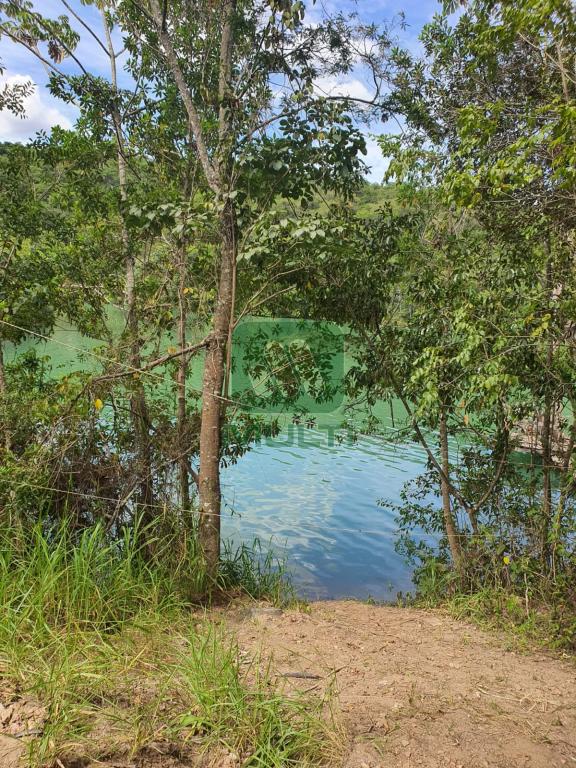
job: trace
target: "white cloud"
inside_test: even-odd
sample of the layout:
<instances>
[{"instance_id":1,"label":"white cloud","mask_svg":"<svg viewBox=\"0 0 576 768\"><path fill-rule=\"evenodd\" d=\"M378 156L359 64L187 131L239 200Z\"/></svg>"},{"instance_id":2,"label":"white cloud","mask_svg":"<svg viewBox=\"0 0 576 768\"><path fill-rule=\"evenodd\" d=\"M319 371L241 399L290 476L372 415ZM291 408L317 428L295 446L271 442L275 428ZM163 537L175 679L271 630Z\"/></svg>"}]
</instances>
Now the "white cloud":
<instances>
[{"instance_id":1,"label":"white cloud","mask_svg":"<svg viewBox=\"0 0 576 768\"><path fill-rule=\"evenodd\" d=\"M0 113L0 141L23 142L30 138L34 137L37 132L42 130L49 131L55 124L67 129L72 128L72 122L55 104L57 103L48 96L42 94L36 86L34 91L24 102L24 118L19 117L6 110ZM6 84L12 85L30 82L32 78L26 75L17 74L0 78L0 89Z\"/></svg>"},{"instance_id":2,"label":"white cloud","mask_svg":"<svg viewBox=\"0 0 576 768\"><path fill-rule=\"evenodd\" d=\"M382 183L385 172L389 164L389 159L383 156L382 152L377 142L371 135L366 138L367 155L363 158L370 169L367 175L370 181L376 183Z\"/></svg>"},{"instance_id":3,"label":"white cloud","mask_svg":"<svg viewBox=\"0 0 576 768\"><path fill-rule=\"evenodd\" d=\"M370 90L359 78L341 79L334 77L322 77L315 82L315 86L318 93L324 96L337 96L370 101L374 98L374 92Z\"/></svg>"}]
</instances>

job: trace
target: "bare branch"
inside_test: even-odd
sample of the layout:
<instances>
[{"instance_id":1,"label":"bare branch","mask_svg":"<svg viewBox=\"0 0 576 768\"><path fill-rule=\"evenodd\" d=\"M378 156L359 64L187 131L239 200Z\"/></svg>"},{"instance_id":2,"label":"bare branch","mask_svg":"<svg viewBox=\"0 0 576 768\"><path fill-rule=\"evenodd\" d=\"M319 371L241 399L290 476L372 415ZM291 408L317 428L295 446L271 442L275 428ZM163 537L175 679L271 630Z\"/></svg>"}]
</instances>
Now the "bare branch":
<instances>
[{"instance_id":1,"label":"bare branch","mask_svg":"<svg viewBox=\"0 0 576 768\"><path fill-rule=\"evenodd\" d=\"M91 28L74 10L68 3L67 0L61 0L61 2L66 8L73 16L89 33L96 41L106 54L108 55L108 51L106 47L95 32Z\"/></svg>"},{"instance_id":2,"label":"bare branch","mask_svg":"<svg viewBox=\"0 0 576 768\"><path fill-rule=\"evenodd\" d=\"M192 355L205 348L211 343L213 339L212 335L209 335L200 342L186 347L176 351L168 353L152 361L138 369L135 368L128 371L123 371L106 374L96 377L91 381L98 382L114 380L130 376L137 376L147 373L155 368L184 355Z\"/></svg>"}]
</instances>

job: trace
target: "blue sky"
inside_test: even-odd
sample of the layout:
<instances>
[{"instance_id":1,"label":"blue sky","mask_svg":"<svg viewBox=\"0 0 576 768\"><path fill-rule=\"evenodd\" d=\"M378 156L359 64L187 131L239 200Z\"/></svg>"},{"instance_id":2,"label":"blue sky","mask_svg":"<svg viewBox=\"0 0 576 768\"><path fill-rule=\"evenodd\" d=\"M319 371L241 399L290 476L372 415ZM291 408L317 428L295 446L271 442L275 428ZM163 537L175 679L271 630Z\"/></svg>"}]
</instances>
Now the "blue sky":
<instances>
[{"instance_id":1,"label":"blue sky","mask_svg":"<svg viewBox=\"0 0 576 768\"><path fill-rule=\"evenodd\" d=\"M0 141L24 141L40 130L48 130L56 124L71 128L75 118L75 109L51 97L46 88L47 75L40 63L22 47L15 45L4 36L0 38L0 60L5 71L0 83L32 80L36 85L35 93L28 99L26 106L26 119L20 119L6 112L0 112ZM378 23L391 21L404 12L407 28L396 30L400 43L413 50L418 50L418 35L423 25L430 20L440 7L438 0L317 0L316 7L310 10L310 14L320 13L320 5L329 12L340 10L345 11L356 10L363 20ZM78 57L91 70L107 75L108 63L104 53L90 36L84 32L77 50ZM352 95L362 95L366 87L360 76L337 82L323 83L324 89L333 92L348 92ZM380 181L385 168L385 163L373 139L368 136L368 162L372 168L370 178L375 181ZM90 18L96 30L102 29L97 10L82 5L80 0L68 0L68 4L84 18ZM60 0L36 0L36 8L45 15L56 16L67 13ZM386 129L381 124L370 127L369 133L381 133ZM70 66L65 62L63 68Z\"/></svg>"}]
</instances>

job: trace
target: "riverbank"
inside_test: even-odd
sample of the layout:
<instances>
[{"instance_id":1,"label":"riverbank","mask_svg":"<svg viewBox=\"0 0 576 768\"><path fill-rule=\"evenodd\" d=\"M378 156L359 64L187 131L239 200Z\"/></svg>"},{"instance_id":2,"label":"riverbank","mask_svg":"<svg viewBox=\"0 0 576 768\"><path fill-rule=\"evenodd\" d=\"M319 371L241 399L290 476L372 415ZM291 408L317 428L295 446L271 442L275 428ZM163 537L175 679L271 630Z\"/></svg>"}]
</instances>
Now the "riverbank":
<instances>
[{"instance_id":1,"label":"riverbank","mask_svg":"<svg viewBox=\"0 0 576 768\"><path fill-rule=\"evenodd\" d=\"M106 665L88 664L96 649L84 648L84 666L76 667L76 704L71 707L71 679L67 682L68 700L57 683L63 660L53 659L52 688L41 688L23 675L17 680L5 668L0 686L1 765L28 764L41 740L54 747L47 764L67 768L209 768L233 768L241 766L321 765L351 768L452 768L511 767L550 768L576 762L576 667L572 658L536 651L520 653L500 637L433 611L349 602L323 602L286 610L244 601L208 611L198 611L157 626L133 626L100 651Z\"/></svg>"},{"instance_id":2,"label":"riverbank","mask_svg":"<svg viewBox=\"0 0 576 768\"><path fill-rule=\"evenodd\" d=\"M288 678L290 687L308 690L313 687L318 695L332 689L335 712L346 734L345 768L415 768L465 768L527 766L534 768L568 765L576 763L576 667L574 659L542 652L521 653L509 647L506 639L453 619L440 612L349 602L312 603L309 611L268 615L236 625L241 647L273 655L279 673L295 671L319 676L319 680Z\"/></svg>"}]
</instances>

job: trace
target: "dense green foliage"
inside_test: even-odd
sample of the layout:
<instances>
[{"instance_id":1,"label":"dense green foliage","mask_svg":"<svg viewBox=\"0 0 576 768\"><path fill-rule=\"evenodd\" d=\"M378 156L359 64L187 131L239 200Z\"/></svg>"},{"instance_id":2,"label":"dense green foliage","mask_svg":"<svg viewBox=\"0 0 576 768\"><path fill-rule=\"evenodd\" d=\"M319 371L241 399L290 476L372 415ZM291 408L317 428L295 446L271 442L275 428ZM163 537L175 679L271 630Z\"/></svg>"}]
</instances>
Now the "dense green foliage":
<instances>
[{"instance_id":1,"label":"dense green foliage","mask_svg":"<svg viewBox=\"0 0 576 768\"><path fill-rule=\"evenodd\" d=\"M190 5L150 2L98 3L103 28L93 33L110 59L110 77L97 76L76 57L79 34L68 18L47 19L26 2L1 2L1 31L48 66L52 94L79 107L76 129L38 136L29 146L2 145L0 204L0 510L9 525L34 531L40 519L56 527L65 519L76 535L102 524L107 543L122 540L141 517L148 537L146 556L157 560L156 540L184 535L216 569L197 591L215 584L231 567L227 559L218 571L220 501L219 468L247 451L254 436L275 433L275 419L255 417L242 398L230 398L233 333L242 318L254 315L343 322L357 358L344 383L350 400L369 409L381 400L400 399L409 417L398 437L420 441L430 459L425 474L405 489L399 515L402 550L417 563L422 590L474 592L484 584L560 608L562 640L572 644L575 606L574 355L574 276L575 16L572 2L472 0L454 17L449 7L423 29L421 59L394 46L388 31L339 14L310 24L303 2L251 2ZM76 370L63 374L33 351L5 358L22 341L50 336L63 319L96 341ZM404 134L379 138L389 164L385 186L363 182L364 122L394 113L405 121ZM314 83L321 77L346 76L356 66L367 67L377 87L374 101L360 106L351 98L318 96ZM413 527L442 534L439 552L414 545ZM2 94L0 107L20 113L25 86ZM296 368L311 386L324 362L321 355ZM126 50L125 79L119 78L113 34L121 32ZM279 95L270 82L279 72L285 81ZM378 431L378 419L369 416L364 428Z\"/></svg>"},{"instance_id":2,"label":"dense green foliage","mask_svg":"<svg viewBox=\"0 0 576 768\"><path fill-rule=\"evenodd\" d=\"M51 382L51 372L31 361L21 361L34 371L33 419L26 430L10 396L21 373L0 367L3 391L1 425L7 478L19 477L17 487L8 482L0 488L4 506L27 509L33 484L55 493L37 499L44 512L73 514L82 525L104 517L108 527L140 510L151 524L164 504L198 512L200 544L207 559L217 568L220 517L219 464L246 450L246 441L225 441L222 436L245 428L247 416L236 412L226 400L231 367L230 342L237 319L258 309L267 312L269 289L279 274L295 271L291 261L270 250L269 230L280 223L299 240L299 217L280 218L282 207L303 211L320 200L348 200L362 184L364 137L354 118L359 110L350 98L326 98L315 93L315 78L346 73L359 54L379 84L387 78L391 42L386 31L340 15L310 24L301 2L202 3L197 9L180 2L163 8L158 1L93 4L101 16L101 29L85 19L83 29L109 57L109 78L102 77L76 55L80 37L75 17L48 18L28 2L2 2L0 31L49 67L51 94L79 108L76 131L55 131L29 148L9 148L3 156L7 172L19 177L14 189L6 187L4 247L11 261L2 286L2 339L13 341L49 334L57 317L63 317L105 344L90 354L97 375L70 375L59 386ZM200 352L206 360L200 388L191 386L189 373ZM119 76L114 34L122 34L126 56L123 78ZM276 74L286 80L278 94L271 81ZM274 431L274 424L256 425L256 429ZM380 98L364 112L380 109ZM251 255L259 253L258 272ZM360 40L367 53L358 54Z\"/></svg>"},{"instance_id":3,"label":"dense green foliage","mask_svg":"<svg viewBox=\"0 0 576 768\"><path fill-rule=\"evenodd\" d=\"M329 331L320 344L286 350L263 334L248 354L275 413L254 413L255 393L231 391L235 333L246 317L337 323L352 362L337 385L348 404L342 427L378 434L383 401L400 401L407 416L392 439L420 442L429 460L420 477L405 486L397 506L398 548L414 566L419 600L447 603L458 614L505 625L559 647L576 648L576 238L576 13L571 0L468 0L455 15L451 3L423 29L420 58L395 45L389 31L344 14L307 16L306 2L285 0L174 0L82 1L79 18L47 18L26 0L0 0L0 32L48 67L50 94L78 108L75 129L40 134L29 145L0 144L0 671L12 687L21 686L49 705L45 728L31 746L31 759L43 766L73 756L101 758L87 734L115 725L121 743L105 747L141 759L156 740L240 755L245 766L329 765L338 748L331 728L320 722L321 703L283 697L259 663L246 669L237 649L218 627L190 626L189 612L208 597L242 594L279 601L285 596L280 572L260 550L232 550L220 541L220 469L250 449L255 438L278 433L277 411L305 420L297 395L304 389L325 401L331 398ZM403 134L378 137L389 168L383 186L365 182L366 125L393 115L403 123ZM373 101L319 94L318 81L346 78L360 69L376 87ZM54 338L75 360L63 370L31 343L52 337L62 323L79 331L86 341L80 349ZM80 59L80 26L110 63L106 78ZM29 84L0 90L0 109L22 115ZM150 668L158 684L137 707L122 708ZM439 546L419 544L416 534L434 534ZM166 696L173 702L169 719L161 712Z\"/></svg>"},{"instance_id":4,"label":"dense green foliage","mask_svg":"<svg viewBox=\"0 0 576 768\"><path fill-rule=\"evenodd\" d=\"M494 605L502 606L501 592L523 599L522 620L530 623L532 611L552 615L548 631L562 644L574 646L575 589L574 424L574 208L573 148L576 87L574 79L574 5L568 2L469 2L455 23L441 15L423 30L424 61L406 59L396 98L406 109L409 129L404 139L386 137L382 148L393 155L389 171L412 206L433 200L434 211L426 219L428 267L423 263L410 286L410 322L417 326L401 333L408 342L408 366L398 378L402 393L414 403L414 416L434 427L443 421L463 446L461 462L443 462L443 520L424 501L426 489L441 469L431 461L430 473L406 492L400 517L407 532L415 522L434 528L452 527L451 558L461 573L443 575L426 555L421 584L426 591L494 589ZM518 460L517 447L531 452L530 462Z\"/></svg>"}]
</instances>

